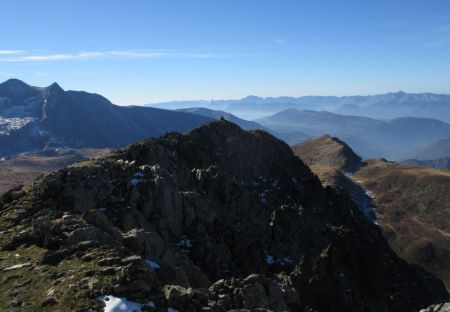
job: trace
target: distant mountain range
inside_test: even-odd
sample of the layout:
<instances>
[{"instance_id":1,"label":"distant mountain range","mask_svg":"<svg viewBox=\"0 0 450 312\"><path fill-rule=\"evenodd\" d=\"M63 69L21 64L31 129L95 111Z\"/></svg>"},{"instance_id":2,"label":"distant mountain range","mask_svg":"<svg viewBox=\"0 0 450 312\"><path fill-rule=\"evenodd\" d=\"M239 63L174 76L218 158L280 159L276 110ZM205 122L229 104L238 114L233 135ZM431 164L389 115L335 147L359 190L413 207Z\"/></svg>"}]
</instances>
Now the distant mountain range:
<instances>
[{"instance_id":1,"label":"distant mountain range","mask_svg":"<svg viewBox=\"0 0 450 312\"><path fill-rule=\"evenodd\" d=\"M296 98L287 97L265 98L250 96L240 100L174 102L157 105L168 109L137 106L116 106L101 95L78 91L65 91L56 83L44 88L34 87L14 78L0 84L0 157L19 153L59 147L86 148L118 148L138 140L158 136L171 131L179 131L184 132L206 122L222 117L237 124L244 129L263 129L291 144L302 142L312 137L327 134L343 139L359 154L365 157L382 157L394 160L414 159L423 160L450 157L450 124L435 119L412 117L404 117L385 120L359 116L344 115L316 109L324 109L349 112L349 106L358 107L362 110L375 111L373 107L382 107L387 114L394 108L398 114L407 112L399 108L416 107L418 112L425 107L433 107L439 111L441 120L449 117L446 113L448 96L444 95L395 93L374 96L328 97L315 96ZM266 116L250 122L237 116L263 114ZM191 106L177 111L167 110L185 105ZM315 110L300 110L294 107L314 108ZM267 116L273 110L275 114ZM281 111L285 107L291 107Z\"/></svg>"},{"instance_id":2,"label":"distant mountain range","mask_svg":"<svg viewBox=\"0 0 450 312\"><path fill-rule=\"evenodd\" d=\"M435 159L431 160L427 160L409 159L402 162L402 163L407 164L424 167L430 167L440 169L450 169L450 157L446 157L444 158Z\"/></svg>"},{"instance_id":3,"label":"distant mountain range","mask_svg":"<svg viewBox=\"0 0 450 312\"><path fill-rule=\"evenodd\" d=\"M255 120L262 125L279 133L291 131L299 131L314 136L320 136L326 134L338 137L346 142L359 154L367 158L382 157L394 160L406 159L405 155L410 151L419 148L437 140L450 138L450 125L444 122L427 118L405 117L384 121L366 117L341 115L323 111L311 111L292 109L287 109L271 116ZM290 138L287 142L292 144L302 142L303 138Z\"/></svg>"},{"instance_id":4,"label":"distant mountain range","mask_svg":"<svg viewBox=\"0 0 450 312\"><path fill-rule=\"evenodd\" d=\"M228 121L230 121L238 125L245 130L253 130L257 129L264 130L282 139L287 142L301 142L310 138L311 138L311 135L305 133L297 130L285 129L280 129L277 131L268 128L254 121L245 120L227 112L219 110L215 110L209 109L202 107L193 107L191 108L180 109L176 110L190 113L197 114L207 117L217 119L223 118Z\"/></svg>"},{"instance_id":5,"label":"distant mountain range","mask_svg":"<svg viewBox=\"0 0 450 312\"><path fill-rule=\"evenodd\" d=\"M426 93L415 94L400 92L366 96L314 96L292 97L273 97L263 98L255 96L249 96L239 100L188 101L179 101L162 103L148 104L148 106L169 109L175 109L191 107L204 107L216 110L223 110L236 115L242 118L251 119L259 118L276 113L284 109L293 108L304 110L328 111L340 114L362 116L380 119L389 119L408 116L413 117L433 118L447 122L450 122L450 95Z\"/></svg>"},{"instance_id":6,"label":"distant mountain range","mask_svg":"<svg viewBox=\"0 0 450 312\"><path fill-rule=\"evenodd\" d=\"M407 154L407 158L413 159L424 160L431 160L443 158L450 157L450 137L436 141L416 149Z\"/></svg>"},{"instance_id":7,"label":"distant mountain range","mask_svg":"<svg viewBox=\"0 0 450 312\"><path fill-rule=\"evenodd\" d=\"M192 108L178 109L177 111L201 115L206 117L215 119L219 119L223 118L236 124L245 130L262 129L267 131L268 129L264 127L256 122L242 119L234 115L224 111L208 109L203 107L190 107Z\"/></svg>"},{"instance_id":8,"label":"distant mountain range","mask_svg":"<svg viewBox=\"0 0 450 312\"><path fill-rule=\"evenodd\" d=\"M12 79L0 84L0 156L58 146L103 148L108 147L117 148L145 138L158 136L170 131L179 131L184 132L213 119L195 114L135 106L126 107L114 105L101 95L75 91L65 91L56 83L44 88L33 87L17 79Z\"/></svg>"}]
</instances>

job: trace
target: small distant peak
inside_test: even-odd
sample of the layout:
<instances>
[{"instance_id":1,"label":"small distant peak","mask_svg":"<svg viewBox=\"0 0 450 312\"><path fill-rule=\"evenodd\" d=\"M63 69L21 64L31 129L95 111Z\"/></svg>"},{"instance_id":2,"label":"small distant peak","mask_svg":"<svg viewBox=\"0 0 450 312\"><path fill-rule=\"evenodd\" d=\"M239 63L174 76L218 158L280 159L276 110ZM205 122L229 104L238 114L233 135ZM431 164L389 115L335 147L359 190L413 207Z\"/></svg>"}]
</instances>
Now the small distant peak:
<instances>
[{"instance_id":1,"label":"small distant peak","mask_svg":"<svg viewBox=\"0 0 450 312\"><path fill-rule=\"evenodd\" d=\"M59 90L63 91L63 90L57 82L52 83L49 87L48 85L47 89L52 90Z\"/></svg>"},{"instance_id":2,"label":"small distant peak","mask_svg":"<svg viewBox=\"0 0 450 312\"><path fill-rule=\"evenodd\" d=\"M407 93L401 90L400 90L396 92L389 92L388 95L391 96L403 96L407 94Z\"/></svg>"},{"instance_id":3,"label":"small distant peak","mask_svg":"<svg viewBox=\"0 0 450 312\"><path fill-rule=\"evenodd\" d=\"M290 113L296 113L301 112L301 110L294 108L288 108L284 110L281 112Z\"/></svg>"},{"instance_id":4,"label":"small distant peak","mask_svg":"<svg viewBox=\"0 0 450 312\"><path fill-rule=\"evenodd\" d=\"M242 99L242 101L249 102L259 102L263 101L263 98L257 96L251 95L248 96Z\"/></svg>"}]
</instances>

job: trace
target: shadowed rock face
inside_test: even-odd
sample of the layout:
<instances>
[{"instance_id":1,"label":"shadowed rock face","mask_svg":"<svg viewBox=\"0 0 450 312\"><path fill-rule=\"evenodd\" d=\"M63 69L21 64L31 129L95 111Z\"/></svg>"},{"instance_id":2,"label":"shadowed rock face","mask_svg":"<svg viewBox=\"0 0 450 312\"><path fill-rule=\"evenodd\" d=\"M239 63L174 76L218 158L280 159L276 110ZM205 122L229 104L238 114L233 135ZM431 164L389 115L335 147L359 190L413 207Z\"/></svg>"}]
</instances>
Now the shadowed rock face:
<instances>
[{"instance_id":1,"label":"shadowed rock face","mask_svg":"<svg viewBox=\"0 0 450 312\"><path fill-rule=\"evenodd\" d=\"M40 301L48 300L47 289L55 287L53 305L68 307L73 310L100 306L96 298L101 294L118 296L141 302L153 301L158 309L176 308L185 311L197 311L207 307L215 311L224 311L237 308L306 311L414 311L448 299L448 294L440 281L423 270L409 265L394 254L383 238L378 228L369 223L346 195L321 186L320 182L286 144L263 131L246 132L228 121L217 121L195 129L186 135L171 133L158 139L139 142L111 155L72 166L8 193L3 198L0 219L4 231L0 238L5 266L11 264L10 253L25 254L27 266L13 269L15 274L43 266L51 277L40 280L39 275L21 289L29 292L35 280L41 282L43 291L34 290ZM76 302L61 294L68 283L77 285L70 288ZM15 295L23 305L28 304L20 292ZM10 281L1 286L11 288Z\"/></svg>"},{"instance_id":2,"label":"shadowed rock face","mask_svg":"<svg viewBox=\"0 0 450 312\"><path fill-rule=\"evenodd\" d=\"M192 114L145 107L128 106L128 107L114 105L107 99L97 94L75 91L64 91L59 85L55 83L45 88L32 87L19 80L12 79L0 84L0 156L9 155L25 152L40 150L46 147L101 148L119 148L138 140L161 135L169 131L187 131L203 123L210 121L210 118Z\"/></svg>"}]
</instances>

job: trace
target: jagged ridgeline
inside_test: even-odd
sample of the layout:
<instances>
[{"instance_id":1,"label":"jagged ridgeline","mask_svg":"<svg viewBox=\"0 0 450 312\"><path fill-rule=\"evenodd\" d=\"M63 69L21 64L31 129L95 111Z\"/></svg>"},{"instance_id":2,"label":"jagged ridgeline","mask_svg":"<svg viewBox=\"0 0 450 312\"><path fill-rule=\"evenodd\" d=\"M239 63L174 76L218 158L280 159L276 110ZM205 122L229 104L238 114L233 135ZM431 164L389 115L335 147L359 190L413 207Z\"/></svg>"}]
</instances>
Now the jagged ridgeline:
<instances>
[{"instance_id":1,"label":"jagged ridgeline","mask_svg":"<svg viewBox=\"0 0 450 312\"><path fill-rule=\"evenodd\" d=\"M186 134L170 133L160 138L136 143L108 156L73 165L6 194L1 205L1 268L0 309L68 311L103 311L103 306L117 303L149 310L165 311L169 308L181 311L226 311L232 309L263 309L279 311L413 311L449 299L442 283L430 274L399 259L388 246L377 227L367 221L347 196L329 188L323 188L319 180L300 159L294 156L289 146L263 131L245 132L235 125L222 120L199 127Z\"/></svg>"}]
</instances>

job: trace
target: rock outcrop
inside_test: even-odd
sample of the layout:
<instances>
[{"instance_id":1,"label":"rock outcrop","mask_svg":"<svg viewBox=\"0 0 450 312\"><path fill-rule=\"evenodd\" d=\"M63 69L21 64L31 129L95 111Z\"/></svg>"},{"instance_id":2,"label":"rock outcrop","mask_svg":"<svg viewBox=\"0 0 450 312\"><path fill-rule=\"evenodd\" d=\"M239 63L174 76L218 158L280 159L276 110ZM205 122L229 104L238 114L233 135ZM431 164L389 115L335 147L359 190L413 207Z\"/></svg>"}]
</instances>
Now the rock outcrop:
<instances>
[{"instance_id":1,"label":"rock outcrop","mask_svg":"<svg viewBox=\"0 0 450 312\"><path fill-rule=\"evenodd\" d=\"M162 311L169 308L184 311L226 311L234 309L281 311L416 311L449 298L443 284L432 275L399 259L389 247L377 227L367 221L347 195L322 186L319 180L300 159L294 156L289 146L263 131L246 132L228 121L217 121L195 129L188 134L170 133L161 138L140 142L104 157L76 164L4 194L0 209L0 266L2 273L0 309L37 309L83 311L88 309L99 310L106 299L126 298L147 309Z\"/></svg>"}]
</instances>

